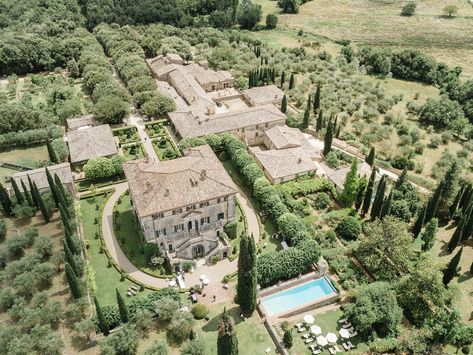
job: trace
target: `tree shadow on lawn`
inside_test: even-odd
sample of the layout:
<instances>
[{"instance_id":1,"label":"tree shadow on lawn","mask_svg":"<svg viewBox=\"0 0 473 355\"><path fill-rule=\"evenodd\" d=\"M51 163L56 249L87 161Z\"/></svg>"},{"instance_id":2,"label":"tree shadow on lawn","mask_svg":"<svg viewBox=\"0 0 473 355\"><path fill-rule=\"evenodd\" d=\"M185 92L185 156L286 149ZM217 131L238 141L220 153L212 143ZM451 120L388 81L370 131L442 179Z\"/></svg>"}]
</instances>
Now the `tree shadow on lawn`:
<instances>
[{"instance_id":1,"label":"tree shadow on lawn","mask_svg":"<svg viewBox=\"0 0 473 355\"><path fill-rule=\"evenodd\" d=\"M218 330L218 325L220 321L221 313L220 313L214 317L207 322L202 328L203 331L208 332L213 332ZM227 314L230 315L233 319L235 323L235 325L240 323L243 321L240 317L241 310L240 310L238 306L236 306L230 309L227 309Z\"/></svg>"},{"instance_id":2,"label":"tree shadow on lawn","mask_svg":"<svg viewBox=\"0 0 473 355\"><path fill-rule=\"evenodd\" d=\"M458 283L461 283L466 281L472 278L473 278L473 273L469 272L471 271L466 271L458 277Z\"/></svg>"}]
</instances>

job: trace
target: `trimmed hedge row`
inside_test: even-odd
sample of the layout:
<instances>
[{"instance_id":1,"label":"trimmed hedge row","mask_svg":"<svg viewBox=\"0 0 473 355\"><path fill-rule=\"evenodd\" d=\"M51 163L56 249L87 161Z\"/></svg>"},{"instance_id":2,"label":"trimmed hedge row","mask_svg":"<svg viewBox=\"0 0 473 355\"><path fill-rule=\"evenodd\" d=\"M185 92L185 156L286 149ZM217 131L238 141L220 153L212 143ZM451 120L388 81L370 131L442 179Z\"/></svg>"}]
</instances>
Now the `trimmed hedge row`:
<instances>
[{"instance_id":1,"label":"trimmed hedge row","mask_svg":"<svg viewBox=\"0 0 473 355\"><path fill-rule=\"evenodd\" d=\"M14 146L24 146L36 144L45 142L49 140L58 138L63 136L63 130L61 127L53 125L42 129L36 129L25 131L11 132L0 135L0 149L7 148Z\"/></svg>"}]
</instances>

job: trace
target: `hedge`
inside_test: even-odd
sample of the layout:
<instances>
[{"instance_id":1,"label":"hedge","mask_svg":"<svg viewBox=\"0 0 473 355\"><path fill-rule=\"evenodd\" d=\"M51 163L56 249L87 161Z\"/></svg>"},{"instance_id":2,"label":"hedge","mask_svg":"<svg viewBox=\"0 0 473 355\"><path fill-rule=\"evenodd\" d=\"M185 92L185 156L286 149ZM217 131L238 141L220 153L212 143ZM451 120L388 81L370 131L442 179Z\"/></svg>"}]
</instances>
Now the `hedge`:
<instances>
[{"instance_id":1,"label":"hedge","mask_svg":"<svg viewBox=\"0 0 473 355\"><path fill-rule=\"evenodd\" d=\"M53 125L46 128L29 130L27 131L11 132L0 135L0 148L9 148L15 146L31 145L45 142L51 139L55 139L63 136L63 131L61 127Z\"/></svg>"}]
</instances>

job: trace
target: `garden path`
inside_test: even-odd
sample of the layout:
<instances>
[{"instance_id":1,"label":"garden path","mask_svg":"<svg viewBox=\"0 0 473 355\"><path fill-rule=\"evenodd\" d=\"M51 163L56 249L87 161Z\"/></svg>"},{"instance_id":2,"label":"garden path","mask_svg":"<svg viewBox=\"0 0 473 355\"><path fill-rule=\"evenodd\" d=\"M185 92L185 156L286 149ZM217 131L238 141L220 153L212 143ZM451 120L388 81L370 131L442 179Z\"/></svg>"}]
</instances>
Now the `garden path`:
<instances>
[{"instance_id":1,"label":"garden path","mask_svg":"<svg viewBox=\"0 0 473 355\"><path fill-rule=\"evenodd\" d=\"M114 207L118 199L128 188L128 184L126 182L113 185L115 190L106 203L103 210L102 219L102 233L105 244L111 256L124 272L137 281L147 286L162 288L168 286L166 280L155 277L141 271L126 257L118 243L113 226L113 213ZM185 278L186 288L200 283L199 277L203 273L209 278L211 287L222 282L223 277L236 271L237 267L238 258L232 262L228 259L221 260L217 265L206 265L198 267L194 272L185 274ZM247 218L249 232L253 234L256 244L259 240L259 226L256 214L247 196L240 190L237 196Z\"/></svg>"},{"instance_id":2,"label":"garden path","mask_svg":"<svg viewBox=\"0 0 473 355\"><path fill-rule=\"evenodd\" d=\"M130 124L136 127L141 142L150 160L154 162L159 163L159 159L154 149L152 142L145 129L145 125L143 119L138 114L134 114L129 117Z\"/></svg>"}]
</instances>

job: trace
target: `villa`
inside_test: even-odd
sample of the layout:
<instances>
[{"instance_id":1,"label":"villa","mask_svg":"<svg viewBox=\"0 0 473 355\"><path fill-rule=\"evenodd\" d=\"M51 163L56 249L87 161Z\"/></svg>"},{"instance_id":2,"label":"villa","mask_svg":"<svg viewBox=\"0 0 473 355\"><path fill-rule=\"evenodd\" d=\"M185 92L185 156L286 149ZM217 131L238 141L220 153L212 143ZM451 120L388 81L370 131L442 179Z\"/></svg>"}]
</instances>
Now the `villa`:
<instances>
[{"instance_id":1,"label":"villa","mask_svg":"<svg viewBox=\"0 0 473 355\"><path fill-rule=\"evenodd\" d=\"M116 141L113 135L109 125L100 125L82 129L68 131L66 135L70 153L70 161L73 165L86 163L88 160L99 157L110 157L118 153Z\"/></svg>"},{"instance_id":2,"label":"villa","mask_svg":"<svg viewBox=\"0 0 473 355\"><path fill-rule=\"evenodd\" d=\"M88 114L83 116L72 118L66 120L67 128L67 129L71 131L73 130L84 129L92 127L97 125L100 123L94 118L96 117L92 114Z\"/></svg>"},{"instance_id":3,"label":"villa","mask_svg":"<svg viewBox=\"0 0 473 355\"><path fill-rule=\"evenodd\" d=\"M241 93L233 87L234 79L228 71L216 71L209 69L207 61L185 64L181 57L174 55L160 56L147 61L148 65L157 81L157 85L159 92L173 99L176 104L177 110L168 114L173 128L181 138L194 137L231 132L249 144L258 144L263 136L263 132L267 129L285 123L286 117L278 108L284 95L283 91L273 85L249 89Z\"/></svg>"},{"instance_id":4,"label":"villa","mask_svg":"<svg viewBox=\"0 0 473 355\"><path fill-rule=\"evenodd\" d=\"M223 258L227 257L230 247L220 236L223 231L223 226L235 217L237 188L209 146L204 146L187 149L184 156L173 160L154 163L145 160L131 161L124 164L124 170L129 186L133 207L146 240L150 243L157 243L171 266L178 269L182 263L205 257L209 259L212 255L217 255Z\"/></svg>"},{"instance_id":5,"label":"villa","mask_svg":"<svg viewBox=\"0 0 473 355\"><path fill-rule=\"evenodd\" d=\"M310 144L299 129L293 128L286 126L275 126L275 127L265 130L262 139L262 144L255 146L250 146L249 151L255 158L257 162L263 170L269 181L273 184L281 183L315 171L317 168L316 160L321 156Z\"/></svg>"}]
</instances>

